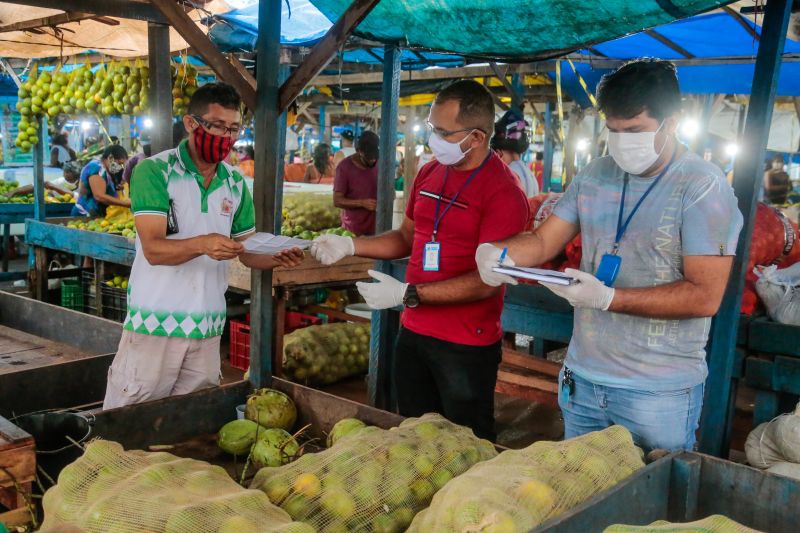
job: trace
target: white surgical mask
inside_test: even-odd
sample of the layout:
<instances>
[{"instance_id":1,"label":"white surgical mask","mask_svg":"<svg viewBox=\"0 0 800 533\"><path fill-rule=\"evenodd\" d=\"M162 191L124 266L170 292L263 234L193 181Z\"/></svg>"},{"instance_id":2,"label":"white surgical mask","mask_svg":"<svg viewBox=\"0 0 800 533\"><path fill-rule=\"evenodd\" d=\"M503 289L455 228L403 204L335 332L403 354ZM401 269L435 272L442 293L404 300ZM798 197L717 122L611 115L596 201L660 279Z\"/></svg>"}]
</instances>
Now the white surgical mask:
<instances>
[{"instance_id":1,"label":"white surgical mask","mask_svg":"<svg viewBox=\"0 0 800 533\"><path fill-rule=\"evenodd\" d=\"M428 141L428 145L431 149L437 161L442 164L448 166L457 164L462 161L472 148L468 149L465 153L461 148L461 143L468 138L471 133L476 130L469 131L459 142L450 142L445 140L436 133L432 132Z\"/></svg>"},{"instance_id":2,"label":"white surgical mask","mask_svg":"<svg viewBox=\"0 0 800 533\"><path fill-rule=\"evenodd\" d=\"M641 175L657 161L667 142L663 145L660 152L656 152L654 144L656 135L663 125L663 121L655 132L643 132L631 133L609 132L608 137L608 151L618 166L624 171L632 175Z\"/></svg>"}]
</instances>

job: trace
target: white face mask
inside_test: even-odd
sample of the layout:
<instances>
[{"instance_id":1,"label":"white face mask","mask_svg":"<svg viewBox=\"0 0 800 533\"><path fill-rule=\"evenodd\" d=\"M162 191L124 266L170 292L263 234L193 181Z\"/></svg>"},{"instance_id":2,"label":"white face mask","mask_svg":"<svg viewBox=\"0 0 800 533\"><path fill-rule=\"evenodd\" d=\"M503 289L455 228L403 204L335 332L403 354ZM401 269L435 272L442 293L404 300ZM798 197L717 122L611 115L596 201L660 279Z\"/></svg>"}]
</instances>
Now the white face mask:
<instances>
[{"instance_id":1,"label":"white face mask","mask_svg":"<svg viewBox=\"0 0 800 533\"><path fill-rule=\"evenodd\" d=\"M464 153L461 148L461 143L470 136L474 129L469 132L458 142L449 142L445 140L436 133L432 132L428 141L428 145L431 149L437 161L442 164L448 166L457 164L462 161L472 148L469 149Z\"/></svg>"},{"instance_id":2,"label":"white face mask","mask_svg":"<svg viewBox=\"0 0 800 533\"><path fill-rule=\"evenodd\" d=\"M116 175L124 170L124 165L121 164L115 161L110 161L108 165L108 170L112 175Z\"/></svg>"},{"instance_id":3,"label":"white face mask","mask_svg":"<svg viewBox=\"0 0 800 533\"><path fill-rule=\"evenodd\" d=\"M622 133L616 132L608 132L608 150L613 159L622 170L632 175L640 175L650 168L658 160L666 145L666 141L660 151L656 153L654 143L656 135L663 125L663 121L655 132Z\"/></svg>"}]
</instances>

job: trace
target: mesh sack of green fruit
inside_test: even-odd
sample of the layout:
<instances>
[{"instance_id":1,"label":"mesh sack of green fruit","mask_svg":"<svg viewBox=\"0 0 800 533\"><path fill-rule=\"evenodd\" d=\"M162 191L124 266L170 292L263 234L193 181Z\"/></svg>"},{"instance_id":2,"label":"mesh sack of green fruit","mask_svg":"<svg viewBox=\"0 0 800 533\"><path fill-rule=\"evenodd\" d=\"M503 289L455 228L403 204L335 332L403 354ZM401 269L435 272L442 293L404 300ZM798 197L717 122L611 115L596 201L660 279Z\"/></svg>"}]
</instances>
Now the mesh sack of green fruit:
<instances>
[{"instance_id":1,"label":"mesh sack of green fruit","mask_svg":"<svg viewBox=\"0 0 800 533\"><path fill-rule=\"evenodd\" d=\"M311 326L297 330L284 337L283 369L287 377L296 382L307 384L329 384L350 376L363 374L368 370L370 345L370 325L365 323L341 323Z\"/></svg>"},{"instance_id":2,"label":"mesh sack of green fruit","mask_svg":"<svg viewBox=\"0 0 800 533\"><path fill-rule=\"evenodd\" d=\"M233 533L279 532L284 533L314 533L313 528L291 520L287 513L272 504L262 492L242 488L221 467L195 460L182 458L163 452L126 451L116 442L97 440L88 444L82 457L64 468L59 475L57 484L46 492L43 500L44 516L43 528L57 531L66 526L78 527L89 533L194 533L198 532Z\"/></svg>"},{"instance_id":3,"label":"mesh sack of green fruit","mask_svg":"<svg viewBox=\"0 0 800 533\"><path fill-rule=\"evenodd\" d=\"M306 454L291 464L276 468L264 468L257 473L251 486L264 491L272 502L282 507L292 518L313 525L320 533L361 532L401 532L410 524L415 514L426 507L435 493L453 478L464 473L474 464L495 457L497 453L490 442L479 439L467 428L451 423L439 415L427 414L422 417L407 419L400 426L387 430L367 426L350 432L323 452Z\"/></svg>"},{"instance_id":4,"label":"mesh sack of green fruit","mask_svg":"<svg viewBox=\"0 0 800 533\"><path fill-rule=\"evenodd\" d=\"M286 195L284 199L283 218L284 233L292 235L299 235L306 231L312 231L317 232L340 225L340 210L333 205L332 197L326 194L306 193L294 193Z\"/></svg>"},{"instance_id":5,"label":"mesh sack of green fruit","mask_svg":"<svg viewBox=\"0 0 800 533\"><path fill-rule=\"evenodd\" d=\"M505 451L494 459L477 465L450 483L434 497L430 507L417 515L408 532L448 531L457 532L522 532L527 531L583 502L600 491L609 488L644 466L639 450L634 445L630 433L622 426L613 426L608 429L561 442L538 442L524 449Z\"/></svg>"},{"instance_id":6,"label":"mesh sack of green fruit","mask_svg":"<svg viewBox=\"0 0 800 533\"><path fill-rule=\"evenodd\" d=\"M610 526L604 530L604 533L759 533L759 531L742 525L729 518L722 515L711 515L700 520L686 523L673 523L665 521L657 521L645 526L623 525L618 524Z\"/></svg>"}]
</instances>

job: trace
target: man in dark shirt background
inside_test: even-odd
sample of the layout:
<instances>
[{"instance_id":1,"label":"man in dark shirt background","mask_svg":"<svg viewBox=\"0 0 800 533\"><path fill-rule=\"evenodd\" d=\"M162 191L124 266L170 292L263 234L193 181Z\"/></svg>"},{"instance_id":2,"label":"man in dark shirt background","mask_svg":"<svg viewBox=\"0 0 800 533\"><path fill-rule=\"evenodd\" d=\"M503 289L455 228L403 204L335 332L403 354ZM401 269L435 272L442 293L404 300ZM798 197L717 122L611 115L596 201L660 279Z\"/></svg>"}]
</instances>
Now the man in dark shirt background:
<instances>
[{"instance_id":1,"label":"man in dark shirt background","mask_svg":"<svg viewBox=\"0 0 800 533\"><path fill-rule=\"evenodd\" d=\"M358 140L355 154L345 158L336 168L334 184L334 205L342 210L341 215L342 226L358 236L365 235L373 235L375 231L375 214L377 194L377 166L379 137L374 132L366 131L361 134Z\"/></svg>"}]
</instances>

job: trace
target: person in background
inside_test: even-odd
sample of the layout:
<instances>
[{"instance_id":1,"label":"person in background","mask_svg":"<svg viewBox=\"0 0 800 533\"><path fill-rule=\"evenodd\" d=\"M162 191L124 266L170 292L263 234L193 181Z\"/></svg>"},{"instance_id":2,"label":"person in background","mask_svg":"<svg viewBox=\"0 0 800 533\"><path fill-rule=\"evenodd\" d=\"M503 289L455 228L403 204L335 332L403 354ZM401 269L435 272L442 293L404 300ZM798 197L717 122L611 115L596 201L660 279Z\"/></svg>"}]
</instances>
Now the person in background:
<instances>
[{"instance_id":1,"label":"person in background","mask_svg":"<svg viewBox=\"0 0 800 533\"><path fill-rule=\"evenodd\" d=\"M292 126L287 126L285 144L285 150L288 156L288 164L293 164L296 154L299 149L299 136L295 129L296 127L298 131L302 131L302 126L298 121Z\"/></svg>"},{"instance_id":2,"label":"person in background","mask_svg":"<svg viewBox=\"0 0 800 533\"><path fill-rule=\"evenodd\" d=\"M401 228L372 237L352 238L326 234L313 241L311 254L326 266L352 255L383 260L410 257L404 282L378 272L369 271L377 283L358 283L358 289L372 309L387 309L403 305L402 327L397 338L396 356L391 374L396 389L399 411L402 416L420 416L428 412L439 412L455 423L470 427L479 438L494 439L494 392L501 353L503 290L484 285L476 271L474 256L478 244L487 239L503 239L524 231L529 215L528 202L512 172L489 147L495 121L494 100L486 87L472 80L454 82L436 96L428 118L430 136L428 142L437 160L424 166L414 180Z\"/></svg>"},{"instance_id":3,"label":"person in background","mask_svg":"<svg viewBox=\"0 0 800 533\"><path fill-rule=\"evenodd\" d=\"M122 177L122 183L130 183L134 168L143 160L152 156L152 148L149 137L142 139L142 151L129 159L125 166ZM174 122L172 130L172 146L177 147L186 134L182 122Z\"/></svg>"},{"instance_id":4,"label":"person in background","mask_svg":"<svg viewBox=\"0 0 800 533\"><path fill-rule=\"evenodd\" d=\"M120 181L128 155L124 148L119 145L110 145L103 152L100 159L90 161L83 169L80 176L80 180L78 200L73 208L72 216L80 216L101 217L105 216L107 207L111 205L130 207L131 203L129 199L118 198L117 187Z\"/></svg>"},{"instance_id":5,"label":"person in background","mask_svg":"<svg viewBox=\"0 0 800 533\"><path fill-rule=\"evenodd\" d=\"M250 178L254 178L254 158L255 154L253 145L244 145L239 151L239 160L238 167L244 175Z\"/></svg>"},{"instance_id":6,"label":"person in background","mask_svg":"<svg viewBox=\"0 0 800 533\"><path fill-rule=\"evenodd\" d=\"M543 183L544 165L543 163L544 155L542 151L535 152L534 160L531 165L534 177L537 183L539 191L543 191Z\"/></svg>"},{"instance_id":7,"label":"person in background","mask_svg":"<svg viewBox=\"0 0 800 533\"><path fill-rule=\"evenodd\" d=\"M727 284L743 220L733 191L718 168L687 149L675 137L681 114L681 95L675 66L668 61L648 59L629 62L603 77L596 90L599 109L606 117L609 157L594 158L571 182L549 218L532 233L524 233L510 239L479 245L475 257L482 280L490 287L517 281L492 270L500 263L524 267L540 265L556 257L579 232L584 246L580 270L568 269L564 272L578 282L571 285L542 284L575 307L574 329L560 377L558 402L562 411L567 439L618 424L631 431L635 444L645 449L692 450L701 412L707 369L705 350L712 316L717 313Z\"/></svg>"},{"instance_id":8,"label":"person in background","mask_svg":"<svg viewBox=\"0 0 800 533\"><path fill-rule=\"evenodd\" d=\"M789 193L792 189L791 179L784 169L784 160L783 155L777 153L767 165L764 175L764 187L765 197L768 202L773 205L783 205L787 203Z\"/></svg>"},{"instance_id":9,"label":"person in background","mask_svg":"<svg viewBox=\"0 0 800 533\"><path fill-rule=\"evenodd\" d=\"M305 175L303 181L306 183L331 183L334 172L334 166L331 157L331 147L326 143L320 143L315 146L311 163L307 165Z\"/></svg>"},{"instance_id":10,"label":"person in background","mask_svg":"<svg viewBox=\"0 0 800 533\"><path fill-rule=\"evenodd\" d=\"M343 160L336 168L333 192L333 201L335 206L341 209L341 218L342 226L358 236L375 234L375 214L377 194L377 184L378 172L377 163L379 151L379 140L378 135L371 131L365 131L359 138L356 152Z\"/></svg>"},{"instance_id":11,"label":"person in background","mask_svg":"<svg viewBox=\"0 0 800 533\"><path fill-rule=\"evenodd\" d=\"M103 409L110 409L217 386L220 378L220 341L226 321L226 299L229 261L238 257L243 264L253 270L295 266L304 258L301 249L288 250L272 256L246 253L242 242L255 233L255 211L252 198L241 174L223 162L241 131L241 100L233 87L222 83L209 83L199 88L192 96L182 122L190 137L174 149L165 151L141 162L136 168L131 184L131 197L137 232L136 253L130 276L127 313L119 346L109 371Z\"/></svg>"},{"instance_id":12,"label":"person in background","mask_svg":"<svg viewBox=\"0 0 800 533\"><path fill-rule=\"evenodd\" d=\"M52 145L50 155L50 167L63 168L64 163L75 160L76 158L76 153L68 144L68 139L67 135L63 133L59 133L53 137L51 143Z\"/></svg>"},{"instance_id":13,"label":"person in background","mask_svg":"<svg viewBox=\"0 0 800 533\"><path fill-rule=\"evenodd\" d=\"M344 130L341 134L341 147L334 155L333 161L334 167L338 166L344 159L355 154L356 150L354 147L354 133L350 130Z\"/></svg>"},{"instance_id":14,"label":"person in background","mask_svg":"<svg viewBox=\"0 0 800 533\"><path fill-rule=\"evenodd\" d=\"M528 198L536 196L540 190L529 169L519 157L528 150L529 144L527 132L528 126L527 122L512 110L506 112L500 120L495 123L494 134L491 141L491 146L517 177L522 188Z\"/></svg>"},{"instance_id":15,"label":"person in background","mask_svg":"<svg viewBox=\"0 0 800 533\"><path fill-rule=\"evenodd\" d=\"M52 191L59 195L74 195L79 183L82 165L76 160L64 162L62 169L63 171L63 176L51 182L45 182L44 185L46 190ZM27 185L18 188L8 193L7 197L23 196L33 193L33 185Z\"/></svg>"}]
</instances>

